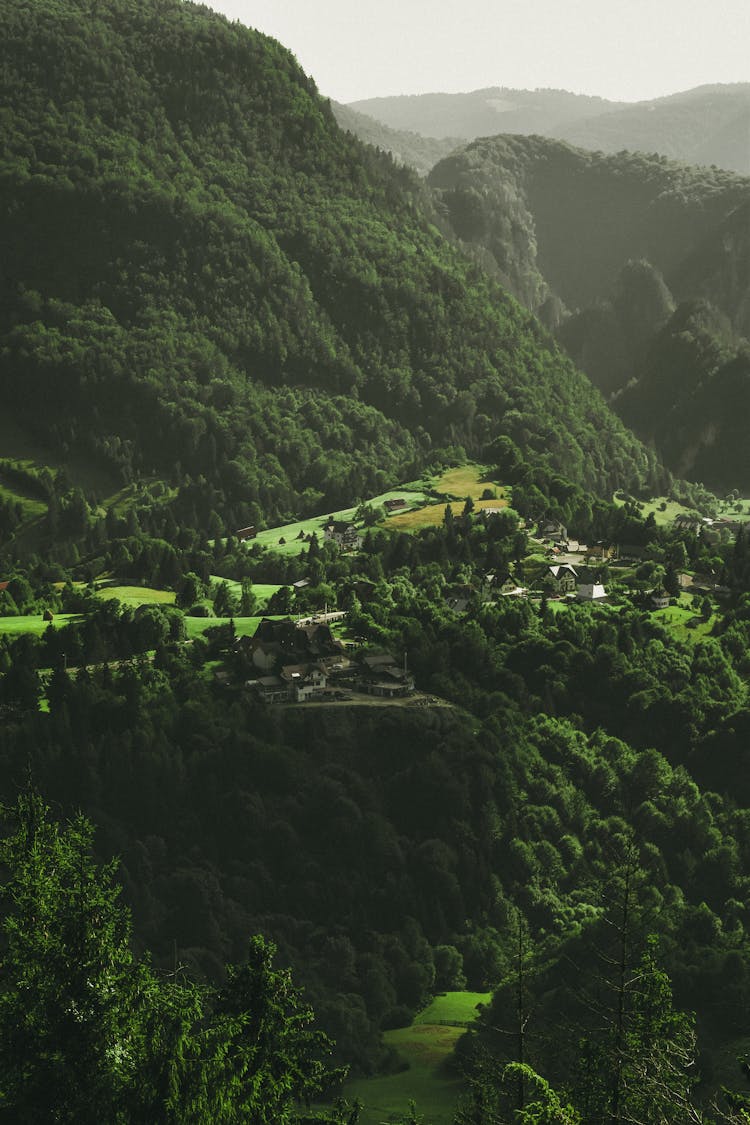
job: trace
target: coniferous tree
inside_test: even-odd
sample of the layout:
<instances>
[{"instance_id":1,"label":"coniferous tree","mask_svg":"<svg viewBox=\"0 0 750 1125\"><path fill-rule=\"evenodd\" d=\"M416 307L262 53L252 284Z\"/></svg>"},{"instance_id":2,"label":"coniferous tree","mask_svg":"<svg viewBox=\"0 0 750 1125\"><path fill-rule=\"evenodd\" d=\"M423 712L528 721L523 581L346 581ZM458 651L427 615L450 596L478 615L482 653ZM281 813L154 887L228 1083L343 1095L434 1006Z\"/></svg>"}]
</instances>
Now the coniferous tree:
<instances>
[{"instance_id":1,"label":"coniferous tree","mask_svg":"<svg viewBox=\"0 0 750 1125\"><path fill-rule=\"evenodd\" d=\"M203 1125L208 1121L225 1125L291 1125L298 1121L297 1103L318 1094L333 1077L322 1061L331 1043L312 1026L313 1011L304 1004L287 971L273 968L274 946L254 937L245 964L228 968L226 985L219 992L199 987L177 974L164 979L135 958L130 948L130 915L119 899L114 862L99 868L92 858L93 827L81 814L63 828L54 823L39 795L27 791L4 816L16 828L0 844L2 924L5 952L0 965L0 1122L16 1125L55 1123L130 1125ZM354 1122L353 1112L345 1107L330 1120Z\"/></svg>"}]
</instances>

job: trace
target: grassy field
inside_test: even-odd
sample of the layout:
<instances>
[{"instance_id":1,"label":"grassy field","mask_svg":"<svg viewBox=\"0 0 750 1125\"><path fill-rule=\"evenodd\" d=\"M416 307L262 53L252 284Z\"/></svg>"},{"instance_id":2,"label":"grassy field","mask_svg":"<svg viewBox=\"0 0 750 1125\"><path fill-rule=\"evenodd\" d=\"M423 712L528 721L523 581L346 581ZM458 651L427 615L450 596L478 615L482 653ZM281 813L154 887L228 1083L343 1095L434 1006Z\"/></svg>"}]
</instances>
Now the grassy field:
<instances>
[{"instance_id":1,"label":"grassy field","mask_svg":"<svg viewBox=\"0 0 750 1125\"><path fill-rule=\"evenodd\" d=\"M652 512L657 526L671 526L677 516L690 514L694 510L678 502L669 499L665 496L658 496L643 502L639 510L641 517L645 519ZM724 505L719 503L718 517L746 521L750 520L750 501L742 498L742 512L735 512L733 504ZM615 496L612 503L622 507L624 502ZM663 511L661 505L665 505Z\"/></svg>"},{"instance_id":2,"label":"grassy field","mask_svg":"<svg viewBox=\"0 0 750 1125\"><path fill-rule=\"evenodd\" d=\"M248 542L248 546L258 544L278 554L285 555L298 555L308 548L304 536L315 533L323 541L323 530L331 517L338 521L350 522L354 520L356 506L326 513L259 532L256 537ZM373 508L381 507L387 499L405 498L411 504L424 504L428 498L424 491L419 489L401 488L381 494L367 501ZM394 517L387 520L389 526ZM282 538L285 543L279 543Z\"/></svg>"},{"instance_id":3,"label":"grassy field","mask_svg":"<svg viewBox=\"0 0 750 1125\"><path fill-rule=\"evenodd\" d=\"M507 507L509 502L506 492L499 483L490 479L486 467L472 463L450 469L430 482L430 488L451 498L447 504L443 501L433 501L417 509L396 514L381 522L379 526L406 532L410 532L441 525L444 519L446 506L450 507L454 517L461 516L466 497L470 496L474 503L476 512L484 508ZM490 488L496 495L492 499L481 500L482 493Z\"/></svg>"},{"instance_id":4,"label":"grassy field","mask_svg":"<svg viewBox=\"0 0 750 1125\"><path fill-rule=\"evenodd\" d=\"M361 1125L380 1125L406 1112L410 1098L416 1102L417 1110L430 1125L451 1125L457 1100L463 1089L462 1080L446 1068L446 1062L466 1027L476 1017L476 1004L490 1000L490 994L451 992L436 998L426 1010L418 1015L411 1026L386 1032L384 1036L385 1043L396 1049L408 1067L398 1073L374 1078L352 1080L345 1085L344 1094L350 1100L357 1098L365 1105L360 1119Z\"/></svg>"},{"instance_id":5,"label":"grassy field","mask_svg":"<svg viewBox=\"0 0 750 1125\"><path fill-rule=\"evenodd\" d=\"M174 592L145 587L120 585L98 587L95 595L102 600L116 599L121 602L132 607L149 604L174 605L176 596Z\"/></svg>"},{"instance_id":6,"label":"grassy field","mask_svg":"<svg viewBox=\"0 0 750 1125\"><path fill-rule=\"evenodd\" d=\"M0 634L14 636L26 633L41 635L46 631L50 623L43 621L41 614L26 616L0 617ZM74 620L80 619L80 615L72 614L56 614L52 624L59 628Z\"/></svg>"},{"instance_id":7,"label":"grassy field","mask_svg":"<svg viewBox=\"0 0 750 1125\"><path fill-rule=\"evenodd\" d=\"M228 624L231 619L214 617L210 618L201 618L185 616L185 622L187 637L190 640L202 635L209 628ZM246 618L234 617L235 632L237 636L253 636L263 616L255 616ZM271 620L281 620L281 617L272 617Z\"/></svg>"},{"instance_id":8,"label":"grassy field","mask_svg":"<svg viewBox=\"0 0 750 1125\"><path fill-rule=\"evenodd\" d=\"M705 622L686 605L680 604L652 611L652 616L656 619L678 640L684 642L697 643L710 634L717 619L715 613ZM688 622L696 622L690 626Z\"/></svg>"},{"instance_id":9,"label":"grassy field","mask_svg":"<svg viewBox=\"0 0 750 1125\"><path fill-rule=\"evenodd\" d=\"M415 1017L414 1026L421 1024L438 1024L446 1022L468 1025L477 1017L477 1005L489 1003L492 997L491 992L483 993L461 991L445 992L435 997L429 1006Z\"/></svg>"},{"instance_id":10,"label":"grassy field","mask_svg":"<svg viewBox=\"0 0 750 1125\"><path fill-rule=\"evenodd\" d=\"M252 583L252 590L258 602L258 609L263 610L272 596L281 588L281 585L270 583ZM231 592L238 598L241 596L241 582L230 579L224 579L220 576L212 575L210 577L212 589L225 580Z\"/></svg>"},{"instance_id":11,"label":"grassy field","mask_svg":"<svg viewBox=\"0 0 750 1125\"><path fill-rule=\"evenodd\" d=\"M39 443L7 416L3 417L0 410L0 457L30 463L39 468L46 466L54 472L59 469L64 469L70 479L86 491L96 493L100 496L108 496L118 487L114 473L108 472L90 460L72 451L63 458L57 456Z\"/></svg>"},{"instance_id":12,"label":"grassy field","mask_svg":"<svg viewBox=\"0 0 750 1125\"><path fill-rule=\"evenodd\" d=\"M446 494L448 497L463 500L469 495L475 502L480 500L483 492L489 488L496 492L499 501L504 497L503 487L496 481L491 479L487 467L473 463L469 463L448 470L434 481L433 486L436 491ZM487 503L497 503L496 499Z\"/></svg>"},{"instance_id":13,"label":"grassy field","mask_svg":"<svg viewBox=\"0 0 750 1125\"><path fill-rule=\"evenodd\" d=\"M24 518L31 519L44 515L47 510L47 506L43 501L26 494L20 486L4 478L0 472L0 499L20 504L23 510Z\"/></svg>"}]
</instances>

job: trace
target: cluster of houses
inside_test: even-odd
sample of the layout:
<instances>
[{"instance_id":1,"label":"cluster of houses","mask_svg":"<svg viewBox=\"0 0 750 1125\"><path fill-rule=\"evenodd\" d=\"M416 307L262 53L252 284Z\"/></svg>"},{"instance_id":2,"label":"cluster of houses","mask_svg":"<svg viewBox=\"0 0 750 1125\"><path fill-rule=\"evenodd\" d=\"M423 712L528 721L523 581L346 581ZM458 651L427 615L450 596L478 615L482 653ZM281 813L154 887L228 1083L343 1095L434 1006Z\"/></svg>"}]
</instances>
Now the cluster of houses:
<instances>
[{"instance_id":1,"label":"cluster of houses","mask_svg":"<svg viewBox=\"0 0 750 1125\"><path fill-rule=\"evenodd\" d=\"M237 646L242 649L254 676L246 680L246 686L269 703L320 701L346 698L353 692L384 698L397 698L410 695L414 690L414 680L404 661L403 666L388 652L354 653L333 635L329 623L311 621L296 623L289 619L278 621L263 619L253 637L238 639Z\"/></svg>"},{"instance_id":2,"label":"cluster of houses","mask_svg":"<svg viewBox=\"0 0 750 1125\"><path fill-rule=\"evenodd\" d=\"M573 566L569 564L561 564L559 565L552 565L547 568L543 584L555 595L567 595L574 594L579 601L599 601L607 597L605 586L599 582L582 582Z\"/></svg>"},{"instance_id":3,"label":"cluster of houses","mask_svg":"<svg viewBox=\"0 0 750 1125\"><path fill-rule=\"evenodd\" d=\"M709 544L727 543L737 536L738 532L744 527L744 521L727 517L721 517L714 519L707 517L701 517L687 513L680 513L674 520L675 529L701 536Z\"/></svg>"}]
</instances>

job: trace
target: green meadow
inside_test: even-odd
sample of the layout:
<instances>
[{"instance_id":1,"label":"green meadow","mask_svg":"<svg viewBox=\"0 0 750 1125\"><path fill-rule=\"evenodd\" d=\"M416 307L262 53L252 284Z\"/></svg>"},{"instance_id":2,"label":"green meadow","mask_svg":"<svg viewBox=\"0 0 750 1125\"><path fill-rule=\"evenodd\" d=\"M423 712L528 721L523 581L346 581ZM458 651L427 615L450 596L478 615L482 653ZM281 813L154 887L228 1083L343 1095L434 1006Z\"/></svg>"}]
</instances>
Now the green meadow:
<instances>
[{"instance_id":1,"label":"green meadow","mask_svg":"<svg viewBox=\"0 0 750 1125\"><path fill-rule=\"evenodd\" d=\"M224 618L213 617L203 618L184 616L187 638L191 640L203 635L207 629L223 625L229 625L230 619L234 621L235 632L237 636L253 636L263 616ZM284 618L271 616L271 620L280 620Z\"/></svg>"},{"instance_id":2,"label":"green meadow","mask_svg":"<svg viewBox=\"0 0 750 1125\"><path fill-rule=\"evenodd\" d=\"M115 599L126 605L133 607L149 604L174 605L176 594L172 591L168 591L147 587L125 585L99 586L96 591L96 596L102 600Z\"/></svg>"},{"instance_id":3,"label":"green meadow","mask_svg":"<svg viewBox=\"0 0 750 1125\"><path fill-rule=\"evenodd\" d=\"M0 617L0 634L15 636L23 634L29 634L42 635L51 624L57 627L62 627L72 621L80 619L80 615L72 614L56 614L52 623L45 622L40 614L22 616Z\"/></svg>"},{"instance_id":4,"label":"green meadow","mask_svg":"<svg viewBox=\"0 0 750 1125\"><path fill-rule=\"evenodd\" d=\"M357 507L353 506L293 522L259 532L256 537L248 542L249 546L258 544L278 554L287 555L298 555L308 548L304 536L315 533L322 543L323 537L323 530L332 516L333 520L350 522L354 520ZM429 501L428 495L419 487L411 488L404 487L386 492L366 501L373 508L382 507L386 500L403 498L413 506L423 505ZM383 525L387 525L391 521L387 518Z\"/></svg>"},{"instance_id":5,"label":"green meadow","mask_svg":"<svg viewBox=\"0 0 750 1125\"><path fill-rule=\"evenodd\" d=\"M396 1050L405 1065L399 1072L383 1076L355 1079L345 1083L344 1094L350 1101L357 1097L363 1105L360 1125L380 1125L394 1120L406 1112L410 1099L415 1101L418 1113L428 1125L452 1125L456 1104L464 1088L462 1078L450 1069L448 1062L458 1040L477 1014L477 1004L489 1002L491 993L449 992L435 998L428 1008L418 1014L411 1026L384 1032L384 1043Z\"/></svg>"}]
</instances>

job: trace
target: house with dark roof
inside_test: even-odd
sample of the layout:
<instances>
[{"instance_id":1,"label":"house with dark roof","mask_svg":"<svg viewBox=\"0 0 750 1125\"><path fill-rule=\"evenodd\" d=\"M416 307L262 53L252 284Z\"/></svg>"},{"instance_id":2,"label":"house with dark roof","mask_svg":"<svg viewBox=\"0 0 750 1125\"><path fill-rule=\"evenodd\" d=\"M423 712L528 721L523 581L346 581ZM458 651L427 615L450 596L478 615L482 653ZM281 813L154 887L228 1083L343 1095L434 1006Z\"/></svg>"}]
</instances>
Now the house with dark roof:
<instances>
[{"instance_id":1,"label":"house with dark roof","mask_svg":"<svg viewBox=\"0 0 750 1125\"><path fill-rule=\"evenodd\" d=\"M405 666L400 667L389 652L364 654L360 662L360 674L357 687L368 694L385 698L397 698L411 694L415 688L414 678Z\"/></svg>"},{"instance_id":2,"label":"house with dark roof","mask_svg":"<svg viewBox=\"0 0 750 1125\"><path fill-rule=\"evenodd\" d=\"M279 621L264 618L259 624L253 637L238 638L237 647L249 653L253 666L265 672L277 672L282 665L309 663L327 655L337 655L343 651L343 645L334 635L329 624L322 622L312 622L308 620L303 624L298 625L289 618Z\"/></svg>"},{"instance_id":3,"label":"house with dark roof","mask_svg":"<svg viewBox=\"0 0 750 1125\"><path fill-rule=\"evenodd\" d=\"M359 534L355 526L351 523L343 521L330 521L324 528L324 539L328 541L334 541L341 549L351 549L356 548L359 544Z\"/></svg>"},{"instance_id":4,"label":"house with dark roof","mask_svg":"<svg viewBox=\"0 0 750 1125\"><path fill-rule=\"evenodd\" d=\"M403 498L398 498L396 499L390 499L385 501L383 506L387 514L406 509L408 506L407 501Z\"/></svg>"},{"instance_id":5,"label":"house with dark roof","mask_svg":"<svg viewBox=\"0 0 750 1125\"><path fill-rule=\"evenodd\" d=\"M663 586L655 588L651 593L650 598L652 608L657 609L667 608L670 604L670 595Z\"/></svg>"},{"instance_id":6,"label":"house with dark roof","mask_svg":"<svg viewBox=\"0 0 750 1125\"><path fill-rule=\"evenodd\" d=\"M306 702L316 694L322 693L326 687L327 678L325 668L318 662L284 666L279 676L287 687L289 699L295 702Z\"/></svg>"},{"instance_id":7,"label":"house with dark roof","mask_svg":"<svg viewBox=\"0 0 750 1125\"><path fill-rule=\"evenodd\" d=\"M559 594L565 594L575 592L578 581L578 576L576 571L570 564L560 564L547 567L545 577L545 583L550 586L554 593Z\"/></svg>"},{"instance_id":8,"label":"house with dark roof","mask_svg":"<svg viewBox=\"0 0 750 1125\"><path fill-rule=\"evenodd\" d=\"M567 542L568 538L567 528L559 521L549 519L541 522L538 533L540 538L548 540L554 543L562 543Z\"/></svg>"}]
</instances>

